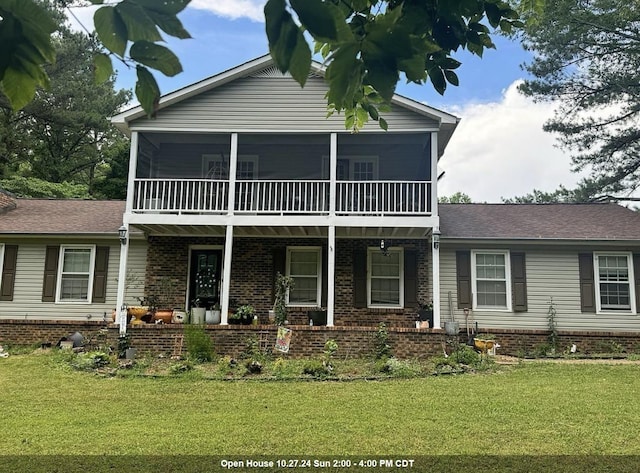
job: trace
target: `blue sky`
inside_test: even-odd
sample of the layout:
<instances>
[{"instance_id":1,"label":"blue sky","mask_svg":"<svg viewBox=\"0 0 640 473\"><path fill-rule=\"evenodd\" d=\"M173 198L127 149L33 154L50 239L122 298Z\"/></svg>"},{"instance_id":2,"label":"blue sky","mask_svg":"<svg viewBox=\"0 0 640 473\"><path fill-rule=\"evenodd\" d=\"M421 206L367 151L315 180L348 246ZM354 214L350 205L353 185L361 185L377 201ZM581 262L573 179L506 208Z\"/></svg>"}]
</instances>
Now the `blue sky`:
<instances>
[{"instance_id":1,"label":"blue sky","mask_svg":"<svg viewBox=\"0 0 640 473\"><path fill-rule=\"evenodd\" d=\"M499 202L501 197L510 197L531 192L534 188L550 191L562 184L571 188L580 177L571 173L569 156L554 147L554 138L541 130L542 125L553 113L553 104L536 104L517 93L517 82L527 77L520 65L531 58L519 43L496 36L497 50L487 50L482 59L463 51L457 57L463 64L457 71L460 78L460 87L449 86L444 96L440 96L431 86L400 83L397 92L408 97L462 117L462 121L448 147L440 166L446 173L440 184L441 196L461 191L470 195L474 201ZM186 40L168 39L168 46L180 57L184 72L170 79L155 72L162 94L167 93L219 73L267 53L268 49L262 14L263 0L192 0L190 6L179 17L194 39ZM117 87L134 88L136 72L117 65L118 73ZM92 30L92 7L74 10L85 26Z\"/></svg>"}]
</instances>

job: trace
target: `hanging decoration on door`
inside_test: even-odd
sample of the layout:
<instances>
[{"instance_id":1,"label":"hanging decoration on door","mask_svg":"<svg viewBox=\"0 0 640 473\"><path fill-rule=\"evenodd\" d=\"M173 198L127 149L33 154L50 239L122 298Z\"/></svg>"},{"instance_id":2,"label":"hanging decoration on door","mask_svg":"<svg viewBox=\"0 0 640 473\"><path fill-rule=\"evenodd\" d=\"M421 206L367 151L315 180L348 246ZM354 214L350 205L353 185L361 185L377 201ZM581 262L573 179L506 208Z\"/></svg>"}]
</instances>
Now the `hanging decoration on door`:
<instances>
[{"instance_id":1,"label":"hanging decoration on door","mask_svg":"<svg viewBox=\"0 0 640 473\"><path fill-rule=\"evenodd\" d=\"M199 270L196 274L195 282L196 286L196 292L197 296L202 297L209 297L215 295L214 290L216 286L216 280L214 268L206 267Z\"/></svg>"}]
</instances>

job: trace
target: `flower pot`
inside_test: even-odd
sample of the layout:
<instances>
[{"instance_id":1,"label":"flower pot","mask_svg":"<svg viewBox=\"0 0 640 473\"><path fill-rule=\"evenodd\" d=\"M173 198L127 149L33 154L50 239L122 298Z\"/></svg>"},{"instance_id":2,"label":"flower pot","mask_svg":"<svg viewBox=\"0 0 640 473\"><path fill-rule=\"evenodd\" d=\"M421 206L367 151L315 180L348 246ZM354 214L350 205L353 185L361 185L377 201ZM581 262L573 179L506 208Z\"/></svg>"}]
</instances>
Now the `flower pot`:
<instances>
[{"instance_id":1,"label":"flower pot","mask_svg":"<svg viewBox=\"0 0 640 473\"><path fill-rule=\"evenodd\" d=\"M193 307L191 310L191 323L194 324L204 324L205 320L206 310L204 307Z\"/></svg>"},{"instance_id":2,"label":"flower pot","mask_svg":"<svg viewBox=\"0 0 640 473\"><path fill-rule=\"evenodd\" d=\"M313 310L308 312L308 319L312 322L314 326L323 326L327 324L327 310Z\"/></svg>"},{"instance_id":3,"label":"flower pot","mask_svg":"<svg viewBox=\"0 0 640 473\"><path fill-rule=\"evenodd\" d=\"M433 328L434 322L433 309L427 310L429 309L422 309L418 311L418 318L420 322L428 322L428 326Z\"/></svg>"},{"instance_id":4,"label":"flower pot","mask_svg":"<svg viewBox=\"0 0 640 473\"><path fill-rule=\"evenodd\" d=\"M185 323L187 319L187 313L183 311L179 310L174 310L173 312L172 319L172 323L178 324L181 323Z\"/></svg>"},{"instance_id":5,"label":"flower pot","mask_svg":"<svg viewBox=\"0 0 640 473\"><path fill-rule=\"evenodd\" d=\"M207 310L206 312L205 319L207 324L220 324L221 320L221 311L219 310Z\"/></svg>"},{"instance_id":6,"label":"flower pot","mask_svg":"<svg viewBox=\"0 0 640 473\"><path fill-rule=\"evenodd\" d=\"M167 324L172 322L173 313L173 309L157 309L153 317L154 322L155 321L160 321L163 323Z\"/></svg>"}]
</instances>

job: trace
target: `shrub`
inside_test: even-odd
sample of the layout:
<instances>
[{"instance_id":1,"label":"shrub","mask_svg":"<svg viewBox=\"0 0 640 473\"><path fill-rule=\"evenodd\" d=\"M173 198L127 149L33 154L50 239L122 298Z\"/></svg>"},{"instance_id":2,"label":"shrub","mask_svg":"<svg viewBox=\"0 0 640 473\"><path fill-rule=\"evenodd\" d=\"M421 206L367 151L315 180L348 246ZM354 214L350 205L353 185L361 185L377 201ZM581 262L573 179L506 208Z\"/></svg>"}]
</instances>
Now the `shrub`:
<instances>
[{"instance_id":1,"label":"shrub","mask_svg":"<svg viewBox=\"0 0 640 473\"><path fill-rule=\"evenodd\" d=\"M391 348L388 342L389 337L387 329L385 323L380 323L374 336L374 356L376 360L384 359L389 358L392 354Z\"/></svg>"},{"instance_id":2,"label":"shrub","mask_svg":"<svg viewBox=\"0 0 640 473\"><path fill-rule=\"evenodd\" d=\"M457 350L453 352L450 356L451 360L458 363L466 365L475 366L479 364L481 357L474 349L467 345L460 345Z\"/></svg>"},{"instance_id":3,"label":"shrub","mask_svg":"<svg viewBox=\"0 0 640 473\"><path fill-rule=\"evenodd\" d=\"M414 362L406 360L400 360L394 357L392 357L379 364L378 367L380 371L395 377L406 378L414 377L420 375L422 371L419 365Z\"/></svg>"},{"instance_id":4,"label":"shrub","mask_svg":"<svg viewBox=\"0 0 640 473\"><path fill-rule=\"evenodd\" d=\"M70 363L73 368L83 371L89 371L107 366L110 364L110 358L107 353L100 351L93 351L95 352L81 353L70 359Z\"/></svg>"},{"instance_id":5,"label":"shrub","mask_svg":"<svg viewBox=\"0 0 640 473\"><path fill-rule=\"evenodd\" d=\"M185 373L190 371L194 369L194 366L192 362L188 360L183 360L171 364L169 367L169 372L175 375Z\"/></svg>"},{"instance_id":6,"label":"shrub","mask_svg":"<svg viewBox=\"0 0 640 473\"><path fill-rule=\"evenodd\" d=\"M184 329L185 339L188 357L195 362L209 362L213 360L213 344L209 336L205 331L203 326L197 325L187 324Z\"/></svg>"},{"instance_id":7,"label":"shrub","mask_svg":"<svg viewBox=\"0 0 640 473\"><path fill-rule=\"evenodd\" d=\"M311 360L306 362L303 368L303 374L310 375L316 378L325 378L331 374L332 367L320 360Z\"/></svg>"}]
</instances>

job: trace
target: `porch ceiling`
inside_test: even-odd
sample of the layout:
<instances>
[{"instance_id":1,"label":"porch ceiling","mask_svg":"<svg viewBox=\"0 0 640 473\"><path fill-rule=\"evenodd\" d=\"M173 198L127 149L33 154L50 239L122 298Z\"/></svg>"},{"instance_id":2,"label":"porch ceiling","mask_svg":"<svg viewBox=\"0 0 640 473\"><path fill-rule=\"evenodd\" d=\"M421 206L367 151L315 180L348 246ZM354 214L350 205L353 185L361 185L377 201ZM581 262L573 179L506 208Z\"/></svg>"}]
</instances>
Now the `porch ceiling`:
<instances>
[{"instance_id":1,"label":"porch ceiling","mask_svg":"<svg viewBox=\"0 0 640 473\"><path fill-rule=\"evenodd\" d=\"M323 226L234 226L234 237L293 238L302 238L307 237L328 238L328 228ZM425 238L429 236L431 229L423 227L336 227L336 238ZM158 236L207 237L225 237L226 226L216 225L206 225L134 224L133 226L148 235Z\"/></svg>"}]
</instances>

